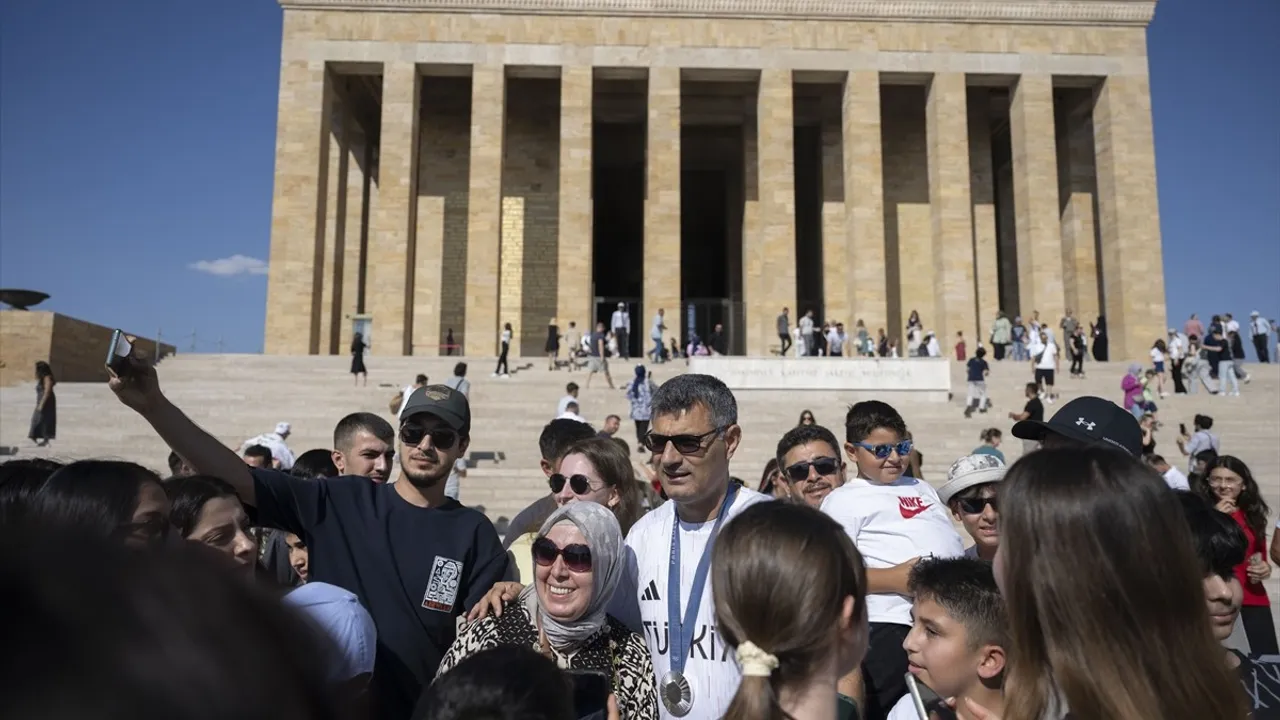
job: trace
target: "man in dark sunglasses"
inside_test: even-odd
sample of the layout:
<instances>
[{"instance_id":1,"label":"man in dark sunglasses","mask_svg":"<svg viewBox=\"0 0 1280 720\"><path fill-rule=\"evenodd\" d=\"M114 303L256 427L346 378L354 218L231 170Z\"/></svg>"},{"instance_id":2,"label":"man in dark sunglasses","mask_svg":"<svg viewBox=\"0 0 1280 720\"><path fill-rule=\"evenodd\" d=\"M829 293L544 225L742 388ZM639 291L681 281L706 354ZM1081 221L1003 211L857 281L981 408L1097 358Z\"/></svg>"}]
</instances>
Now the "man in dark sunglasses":
<instances>
[{"instance_id":1,"label":"man in dark sunglasses","mask_svg":"<svg viewBox=\"0 0 1280 720\"><path fill-rule=\"evenodd\" d=\"M820 508L823 500L835 489L845 484L845 469L834 434L829 430L819 425L802 425L789 430L778 443L776 455L781 473L780 482L788 488L789 497L794 501Z\"/></svg>"},{"instance_id":2,"label":"man in dark sunglasses","mask_svg":"<svg viewBox=\"0 0 1280 720\"><path fill-rule=\"evenodd\" d=\"M456 620L507 572L507 559L493 526L484 515L444 496L445 483L454 462L467 451L471 421L469 405L464 394L441 384L416 389L405 404L399 429L401 480L388 484L372 484L368 478L350 475L312 480L297 478L273 469L249 469L235 453L190 420L161 393L154 368L136 355L126 376L113 376L109 384L121 401L138 412L173 449L199 472L228 481L258 524L294 534L309 548L308 579L340 586L356 594L373 619L379 636L370 695L380 718L407 720L424 687L434 678L443 655L456 637Z\"/></svg>"},{"instance_id":3,"label":"man in dark sunglasses","mask_svg":"<svg viewBox=\"0 0 1280 720\"><path fill-rule=\"evenodd\" d=\"M986 454L978 454L959 458L948 471L947 481L938 491L939 497L950 509L954 518L962 524L975 543L964 552L967 557L993 561L999 542L999 509L997 488L1007 469L1004 463L997 457Z\"/></svg>"}]
</instances>

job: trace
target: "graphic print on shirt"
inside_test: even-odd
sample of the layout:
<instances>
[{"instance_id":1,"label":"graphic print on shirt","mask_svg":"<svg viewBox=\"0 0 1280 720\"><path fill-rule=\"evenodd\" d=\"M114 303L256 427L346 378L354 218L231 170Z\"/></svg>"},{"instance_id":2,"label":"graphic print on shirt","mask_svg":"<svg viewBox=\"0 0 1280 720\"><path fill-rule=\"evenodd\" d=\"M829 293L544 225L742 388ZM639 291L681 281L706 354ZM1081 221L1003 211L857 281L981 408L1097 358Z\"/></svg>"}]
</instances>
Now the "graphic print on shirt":
<instances>
[{"instance_id":1,"label":"graphic print on shirt","mask_svg":"<svg viewBox=\"0 0 1280 720\"><path fill-rule=\"evenodd\" d=\"M457 596L463 569L462 561L439 556L435 556L430 576L422 604L422 608L448 613L452 612Z\"/></svg>"},{"instance_id":2,"label":"graphic print on shirt","mask_svg":"<svg viewBox=\"0 0 1280 720\"><path fill-rule=\"evenodd\" d=\"M727 662L731 654L726 650L715 626L700 622L690 644L689 659ZM670 651L669 623L646 620L642 622L648 647L655 656L667 656Z\"/></svg>"},{"instance_id":3,"label":"graphic print on shirt","mask_svg":"<svg viewBox=\"0 0 1280 720\"><path fill-rule=\"evenodd\" d=\"M643 601L658 601L662 599L660 596L657 586L656 581L651 580L642 594L641 599Z\"/></svg>"},{"instance_id":4,"label":"graphic print on shirt","mask_svg":"<svg viewBox=\"0 0 1280 720\"><path fill-rule=\"evenodd\" d=\"M899 510L902 518L906 519L910 519L915 517L926 511L934 505L926 504L921 497L904 496L899 498Z\"/></svg>"}]
</instances>

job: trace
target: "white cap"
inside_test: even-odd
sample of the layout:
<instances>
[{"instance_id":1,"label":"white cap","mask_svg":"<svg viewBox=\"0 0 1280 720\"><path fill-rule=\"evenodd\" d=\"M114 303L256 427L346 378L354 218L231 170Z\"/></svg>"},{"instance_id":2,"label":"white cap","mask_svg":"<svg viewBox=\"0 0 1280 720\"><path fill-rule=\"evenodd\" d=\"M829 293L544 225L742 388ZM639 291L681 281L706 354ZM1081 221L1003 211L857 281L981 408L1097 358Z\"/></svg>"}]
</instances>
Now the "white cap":
<instances>
[{"instance_id":1,"label":"white cap","mask_svg":"<svg viewBox=\"0 0 1280 720\"><path fill-rule=\"evenodd\" d=\"M944 504L949 503L950 499L961 492L975 486L1002 480L1008 467L995 455L980 453L962 457L953 464L947 473L947 482L938 489L939 496Z\"/></svg>"},{"instance_id":2,"label":"white cap","mask_svg":"<svg viewBox=\"0 0 1280 720\"><path fill-rule=\"evenodd\" d=\"M284 436L291 432L291 425L287 422L279 422L275 427L274 433L279 435Z\"/></svg>"},{"instance_id":3,"label":"white cap","mask_svg":"<svg viewBox=\"0 0 1280 720\"><path fill-rule=\"evenodd\" d=\"M300 612L328 637L338 652L329 662L329 680L337 684L374 671L377 633L371 617L355 595L340 587L320 582L309 582L286 594L284 603Z\"/></svg>"},{"instance_id":4,"label":"white cap","mask_svg":"<svg viewBox=\"0 0 1280 720\"><path fill-rule=\"evenodd\" d=\"M1256 310L1255 310L1251 312L1251 317L1255 317L1260 315L1260 313Z\"/></svg>"}]
</instances>

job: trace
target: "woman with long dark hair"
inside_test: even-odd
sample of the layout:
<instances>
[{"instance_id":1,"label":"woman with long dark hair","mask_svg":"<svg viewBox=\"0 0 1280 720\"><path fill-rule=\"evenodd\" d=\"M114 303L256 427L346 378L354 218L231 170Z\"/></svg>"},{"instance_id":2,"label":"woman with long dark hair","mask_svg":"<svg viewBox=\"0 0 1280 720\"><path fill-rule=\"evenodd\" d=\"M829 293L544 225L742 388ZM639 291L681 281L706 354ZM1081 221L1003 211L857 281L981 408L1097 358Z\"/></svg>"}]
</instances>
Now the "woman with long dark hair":
<instances>
[{"instance_id":1,"label":"woman with long dark hair","mask_svg":"<svg viewBox=\"0 0 1280 720\"><path fill-rule=\"evenodd\" d=\"M249 520L233 487L221 479L210 476L197 475L169 480L164 489L171 502L170 521L183 539L206 545L226 555L251 578L256 567L257 543L252 537Z\"/></svg>"},{"instance_id":2,"label":"woman with long dark hair","mask_svg":"<svg viewBox=\"0 0 1280 720\"><path fill-rule=\"evenodd\" d=\"M1271 576L1272 568L1267 560L1266 534L1269 509L1248 466L1236 456L1222 455L1209 465L1207 472L1207 493L1204 483L1199 486L1208 501L1219 511L1231 516L1244 532L1248 543L1246 559L1234 567L1234 573L1243 588L1244 594L1241 618L1252 652L1260 654L1278 654L1276 627L1270 611L1269 598L1262 583Z\"/></svg>"},{"instance_id":3,"label":"woman with long dark hair","mask_svg":"<svg viewBox=\"0 0 1280 720\"><path fill-rule=\"evenodd\" d=\"M1013 464L1001 485L1001 539L993 566L1010 618L1009 668L1005 677L1004 720L1123 718L1160 718L1164 720L1247 717L1248 713L1238 681L1218 658L1222 652L1212 633L1197 556L1179 501L1156 472L1125 453L1104 447L1040 449ZM969 704L965 710L970 716L985 717Z\"/></svg>"},{"instance_id":4,"label":"woman with long dark hair","mask_svg":"<svg viewBox=\"0 0 1280 720\"><path fill-rule=\"evenodd\" d=\"M354 334L350 350L352 355L351 372L357 384L363 375L364 384L367 386L367 370L363 360L363 355L368 346L365 342L361 333L358 332Z\"/></svg>"},{"instance_id":5,"label":"woman with long dark hair","mask_svg":"<svg viewBox=\"0 0 1280 720\"><path fill-rule=\"evenodd\" d=\"M82 535L120 541L132 547L143 547L162 543L168 538L170 527L170 504L157 474L139 465L121 461L87 460L70 464L52 473L30 502L23 515L23 521L35 526L55 527Z\"/></svg>"},{"instance_id":6,"label":"woman with long dark hair","mask_svg":"<svg viewBox=\"0 0 1280 720\"><path fill-rule=\"evenodd\" d=\"M56 379L49 364L43 361L38 361L35 365L37 402L33 413L28 437L38 446L45 446L56 437L57 413L56 396L54 390Z\"/></svg>"}]
</instances>

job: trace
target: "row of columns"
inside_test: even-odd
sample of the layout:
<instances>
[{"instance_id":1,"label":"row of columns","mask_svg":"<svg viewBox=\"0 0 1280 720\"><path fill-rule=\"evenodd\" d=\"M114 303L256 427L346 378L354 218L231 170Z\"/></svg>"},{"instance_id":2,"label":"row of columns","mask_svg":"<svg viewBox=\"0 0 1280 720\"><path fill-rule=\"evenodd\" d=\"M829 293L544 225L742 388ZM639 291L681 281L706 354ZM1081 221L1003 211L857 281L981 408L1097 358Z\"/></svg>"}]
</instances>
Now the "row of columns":
<instances>
[{"instance_id":1,"label":"row of columns","mask_svg":"<svg viewBox=\"0 0 1280 720\"><path fill-rule=\"evenodd\" d=\"M315 353L339 316L323 270L307 262L325 264L326 213L351 222L350 213L325 211L324 199L343 182L347 154L329 146L328 108L333 96L323 62L290 61L282 69L266 351ZM968 101L964 73L938 73L929 80L926 107L931 257L901 254L913 271L932 267L934 308L920 308L943 340L960 330L982 341L998 306L995 198L974 195L970 188L989 188L992 175L987 107ZM1110 77L1098 88L1093 121L1106 310L1117 356L1132 355L1161 334L1165 321L1148 90L1145 77ZM387 62L383 72L377 196L369 221L367 309L381 353L413 353L411 334L439 338L440 248L416 242L419 69L411 62ZM860 318L873 330L888 324L879 72L850 71L844 83L842 106L843 207L823 207L824 315L850 323ZM1012 85L1009 117L1020 309L1053 321L1063 313L1068 296L1078 296L1097 262L1081 230L1065 240L1060 209L1052 77L1028 73ZM756 120L756 152L745 157L759 192L746 198L743 223L743 285L748 355L766 355L777 341L773 320L782 307L796 309L793 81L791 70L765 68L760 75ZM495 351L499 314L505 69L483 65L473 67L466 274L465 355L489 355ZM672 66L649 69L644 212L644 314L667 308L669 327L678 327L681 296L681 70ZM589 320L592 312L592 68L564 67L561 72L557 313L561 319Z\"/></svg>"}]
</instances>

